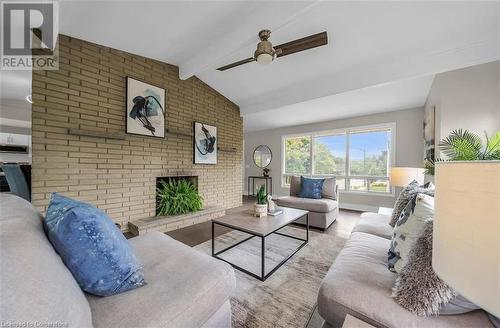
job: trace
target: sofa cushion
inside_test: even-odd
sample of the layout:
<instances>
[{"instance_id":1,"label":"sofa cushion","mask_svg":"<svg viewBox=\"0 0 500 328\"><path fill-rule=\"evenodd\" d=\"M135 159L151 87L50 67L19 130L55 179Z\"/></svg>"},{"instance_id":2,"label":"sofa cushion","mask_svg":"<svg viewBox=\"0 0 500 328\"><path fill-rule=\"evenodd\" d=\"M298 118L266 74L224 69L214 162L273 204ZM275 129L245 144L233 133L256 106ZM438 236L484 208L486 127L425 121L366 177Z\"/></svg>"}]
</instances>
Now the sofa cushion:
<instances>
[{"instance_id":1,"label":"sofa cushion","mask_svg":"<svg viewBox=\"0 0 500 328\"><path fill-rule=\"evenodd\" d=\"M336 191L336 178L332 177L328 178L325 178L324 180L322 192L322 197L334 200L336 200L337 196Z\"/></svg>"},{"instance_id":2,"label":"sofa cushion","mask_svg":"<svg viewBox=\"0 0 500 328\"><path fill-rule=\"evenodd\" d=\"M324 181L322 191L322 198L328 198L333 200L337 200L337 196L336 179L335 177L330 177L328 178L324 178ZM291 176L290 181L290 185L289 196L299 196L301 189L301 177L297 176Z\"/></svg>"},{"instance_id":3,"label":"sofa cushion","mask_svg":"<svg viewBox=\"0 0 500 328\"><path fill-rule=\"evenodd\" d=\"M86 292L101 296L108 296L143 286L145 282L141 267L136 258L133 250L124 236L111 219L101 210L92 205L53 193L49 205L44 223L48 236L54 247L70 270L82 289Z\"/></svg>"},{"instance_id":4,"label":"sofa cushion","mask_svg":"<svg viewBox=\"0 0 500 328\"><path fill-rule=\"evenodd\" d=\"M338 205L337 201L332 200L323 198L319 199L314 199L297 197L293 196L284 196L277 199L276 202L279 206L288 207L306 210L322 213L327 213L336 209Z\"/></svg>"},{"instance_id":5,"label":"sofa cushion","mask_svg":"<svg viewBox=\"0 0 500 328\"><path fill-rule=\"evenodd\" d=\"M195 250L159 232L152 232L145 235L129 239L140 262L144 265L144 272L148 285L120 294L102 298L88 295L95 327L200 327L216 313L227 300L235 285L235 278L233 269L227 264Z\"/></svg>"},{"instance_id":6,"label":"sofa cushion","mask_svg":"<svg viewBox=\"0 0 500 328\"><path fill-rule=\"evenodd\" d=\"M290 184L290 188L289 195L292 196L299 196L299 195L301 188L301 177L297 176L291 176Z\"/></svg>"},{"instance_id":7,"label":"sofa cushion","mask_svg":"<svg viewBox=\"0 0 500 328\"><path fill-rule=\"evenodd\" d=\"M306 198L318 199L322 198L322 192L324 180L325 179L308 178L301 176L301 190L299 194L299 197Z\"/></svg>"},{"instance_id":8,"label":"sofa cushion","mask_svg":"<svg viewBox=\"0 0 500 328\"><path fill-rule=\"evenodd\" d=\"M0 194L0 261L1 265L0 278L0 315L2 322L29 323L60 323L70 327L83 327L87 328L92 326L92 319L89 305L83 293L71 273L63 263L44 233L41 216L29 202L17 196L6 194Z\"/></svg>"},{"instance_id":9,"label":"sofa cushion","mask_svg":"<svg viewBox=\"0 0 500 328\"><path fill-rule=\"evenodd\" d=\"M493 327L484 311L476 311L465 314L458 315L431 317L420 317L411 313L400 306L392 299L391 292L397 275L387 270L387 250L391 240L361 232L354 232L343 249L339 254L323 281L318 296L318 310L321 316L331 324L335 326L340 326L347 313L377 327L433 327L437 328L448 327Z\"/></svg>"},{"instance_id":10,"label":"sofa cushion","mask_svg":"<svg viewBox=\"0 0 500 328\"><path fill-rule=\"evenodd\" d=\"M388 215L381 214L369 212L361 213L360 219L354 228L353 228L352 232L363 232L381 237L387 239L392 239L393 229L389 224L391 217Z\"/></svg>"}]
</instances>

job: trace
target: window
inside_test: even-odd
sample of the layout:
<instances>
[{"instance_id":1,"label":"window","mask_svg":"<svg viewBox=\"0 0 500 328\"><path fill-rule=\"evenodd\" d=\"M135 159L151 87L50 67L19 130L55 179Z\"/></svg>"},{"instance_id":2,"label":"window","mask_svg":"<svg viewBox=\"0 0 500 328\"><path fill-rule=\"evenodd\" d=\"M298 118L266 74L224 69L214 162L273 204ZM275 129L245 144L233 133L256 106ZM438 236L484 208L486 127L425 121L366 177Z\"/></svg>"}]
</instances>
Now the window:
<instances>
[{"instance_id":1,"label":"window","mask_svg":"<svg viewBox=\"0 0 500 328\"><path fill-rule=\"evenodd\" d=\"M388 175L393 156L391 149L393 142L393 124L368 128L355 128L339 131L313 133L296 136L283 136L283 143L284 154L283 159L283 185L288 185L291 175L301 175L313 177L326 177L335 176L340 190L356 192L391 193Z\"/></svg>"}]
</instances>

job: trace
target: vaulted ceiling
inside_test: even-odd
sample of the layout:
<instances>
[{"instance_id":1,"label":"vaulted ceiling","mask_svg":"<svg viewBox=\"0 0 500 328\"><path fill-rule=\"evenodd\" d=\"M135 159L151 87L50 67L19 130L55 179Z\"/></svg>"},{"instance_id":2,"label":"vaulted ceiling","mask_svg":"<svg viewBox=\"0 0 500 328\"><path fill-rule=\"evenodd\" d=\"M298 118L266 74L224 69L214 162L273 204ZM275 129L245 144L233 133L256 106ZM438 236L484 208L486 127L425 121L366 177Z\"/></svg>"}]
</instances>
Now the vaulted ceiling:
<instances>
[{"instance_id":1,"label":"vaulted ceiling","mask_svg":"<svg viewBox=\"0 0 500 328\"><path fill-rule=\"evenodd\" d=\"M311 119L298 110L290 110L291 105L322 98L331 100L320 106L322 120L344 117L356 104L346 100L368 104L372 101L376 106L390 110L410 105L418 106L424 103L434 74L445 71L500 59L500 2L404 1L399 2L347 1L81 1L62 0L60 11L60 33L178 65L182 80L195 75L240 106L246 130L259 129L255 125L249 128L252 117L265 117L278 121L284 115L295 115L286 119L295 124ZM278 44L326 30L329 38L329 45L277 59L271 64L266 66L253 63L222 72L216 71L217 67L251 56L258 41L257 32L264 28L272 29L271 42ZM381 99L379 92L365 91L375 85L385 96ZM352 110L352 115L360 115L369 111Z\"/></svg>"}]
</instances>

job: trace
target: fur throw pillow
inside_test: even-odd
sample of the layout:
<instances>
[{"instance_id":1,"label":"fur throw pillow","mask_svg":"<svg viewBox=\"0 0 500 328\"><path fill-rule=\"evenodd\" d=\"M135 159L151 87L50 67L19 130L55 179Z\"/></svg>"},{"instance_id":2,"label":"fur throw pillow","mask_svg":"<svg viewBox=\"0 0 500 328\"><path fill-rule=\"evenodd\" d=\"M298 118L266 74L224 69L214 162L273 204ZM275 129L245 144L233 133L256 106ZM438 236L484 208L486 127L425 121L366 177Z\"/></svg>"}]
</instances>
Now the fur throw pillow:
<instances>
[{"instance_id":1,"label":"fur throw pillow","mask_svg":"<svg viewBox=\"0 0 500 328\"><path fill-rule=\"evenodd\" d=\"M457 295L455 291L436 275L432 267L432 243L433 221L427 221L425 229L413 248L410 253L408 261L401 271L396 280L392 295L395 301L404 308L413 313L420 316L426 316L437 315L442 305L447 303Z\"/></svg>"}]
</instances>

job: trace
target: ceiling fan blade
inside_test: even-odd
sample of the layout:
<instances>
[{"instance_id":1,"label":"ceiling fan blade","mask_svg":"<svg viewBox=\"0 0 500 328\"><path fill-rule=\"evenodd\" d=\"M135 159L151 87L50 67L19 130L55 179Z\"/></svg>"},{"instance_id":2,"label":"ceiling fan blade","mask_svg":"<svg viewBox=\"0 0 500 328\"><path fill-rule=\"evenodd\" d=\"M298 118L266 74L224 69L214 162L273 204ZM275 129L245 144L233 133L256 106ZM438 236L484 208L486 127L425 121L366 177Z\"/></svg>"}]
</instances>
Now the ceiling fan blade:
<instances>
[{"instance_id":1,"label":"ceiling fan blade","mask_svg":"<svg viewBox=\"0 0 500 328\"><path fill-rule=\"evenodd\" d=\"M327 31L323 32L312 35L299 39L288 42L274 47L276 51L276 56L280 57L292 54L298 52L310 49L328 44Z\"/></svg>"},{"instance_id":2,"label":"ceiling fan blade","mask_svg":"<svg viewBox=\"0 0 500 328\"><path fill-rule=\"evenodd\" d=\"M224 71L235 67L255 61L256 60L252 57L250 57L227 65L217 68L217 70L222 71Z\"/></svg>"}]
</instances>

